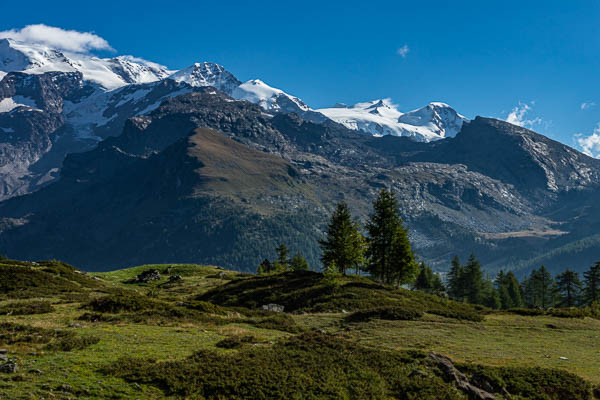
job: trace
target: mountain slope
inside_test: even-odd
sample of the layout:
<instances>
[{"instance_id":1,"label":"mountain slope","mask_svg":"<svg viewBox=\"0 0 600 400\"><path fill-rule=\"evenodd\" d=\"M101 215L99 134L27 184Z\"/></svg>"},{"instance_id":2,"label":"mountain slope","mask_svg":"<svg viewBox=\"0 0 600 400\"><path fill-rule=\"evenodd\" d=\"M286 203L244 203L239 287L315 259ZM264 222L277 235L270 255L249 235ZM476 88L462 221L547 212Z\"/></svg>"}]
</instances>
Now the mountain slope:
<instances>
[{"instance_id":1,"label":"mountain slope","mask_svg":"<svg viewBox=\"0 0 600 400\"><path fill-rule=\"evenodd\" d=\"M371 204L381 187L391 187L399 198L401 213L410 228L411 239L419 256L442 271L455 253L465 258L472 250L491 269L524 262L562 242L562 247L591 235L585 224L578 222L599 192L599 162L533 132L497 120L478 118L465 124L456 137L427 143L394 136L372 137L330 122L316 123L292 114L267 115L262 107L245 101L236 101L211 87L201 87L192 92L167 99L153 112L127 119L121 135L106 138L92 151L67 156L59 180L36 193L0 203L0 250L13 257L60 258L90 268L130 265L154 260L216 263L251 270L282 241L301 252L315 265L319 264L318 242L328 214L337 201L345 200L363 221L369 212ZM584 268L589 261L584 255L572 267Z\"/></svg>"}]
</instances>

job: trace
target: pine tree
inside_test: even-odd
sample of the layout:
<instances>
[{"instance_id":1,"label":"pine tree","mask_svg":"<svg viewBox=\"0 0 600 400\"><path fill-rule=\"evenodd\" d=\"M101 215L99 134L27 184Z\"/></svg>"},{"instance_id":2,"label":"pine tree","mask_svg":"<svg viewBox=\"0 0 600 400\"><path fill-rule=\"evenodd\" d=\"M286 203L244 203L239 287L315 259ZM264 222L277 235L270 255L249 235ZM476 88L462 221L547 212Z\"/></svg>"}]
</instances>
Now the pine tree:
<instances>
[{"instance_id":1,"label":"pine tree","mask_svg":"<svg viewBox=\"0 0 600 400\"><path fill-rule=\"evenodd\" d=\"M464 300L465 295L464 284L464 267L461 266L458 256L455 256L452 261L451 268L448 274L447 281L448 291L448 295L452 298L458 300Z\"/></svg>"},{"instance_id":2,"label":"pine tree","mask_svg":"<svg viewBox=\"0 0 600 400\"><path fill-rule=\"evenodd\" d=\"M473 253L470 257L464 268L464 283L465 297L468 302L474 304L481 304L482 300L483 280L483 275L481 269L481 265Z\"/></svg>"},{"instance_id":3,"label":"pine tree","mask_svg":"<svg viewBox=\"0 0 600 400\"><path fill-rule=\"evenodd\" d=\"M559 295L559 305L562 307L574 307L578 305L580 301L580 297L582 289L582 285L578 273L567 268L564 272L560 274L556 277L557 291Z\"/></svg>"},{"instance_id":4,"label":"pine tree","mask_svg":"<svg viewBox=\"0 0 600 400\"><path fill-rule=\"evenodd\" d=\"M398 203L393 193L383 188L373 205L374 210L370 217L367 225L368 237L367 253L369 260L367 268L372 277L387 284L394 284L398 285L413 282L417 269L407 232L404 228L398 209Z\"/></svg>"},{"instance_id":5,"label":"pine tree","mask_svg":"<svg viewBox=\"0 0 600 400\"><path fill-rule=\"evenodd\" d=\"M442 294L444 291L444 287L440 277L432 271L430 267L423 262L422 261L419 267L419 272L415 281L414 285L414 289L422 291L429 293Z\"/></svg>"},{"instance_id":6,"label":"pine tree","mask_svg":"<svg viewBox=\"0 0 600 400\"><path fill-rule=\"evenodd\" d=\"M502 309L506 309L522 307L523 304L520 285L513 272L504 273L501 269L495 280L495 284L498 292Z\"/></svg>"},{"instance_id":7,"label":"pine tree","mask_svg":"<svg viewBox=\"0 0 600 400\"><path fill-rule=\"evenodd\" d=\"M273 265L268 259L264 259L257 269L257 273L259 274L263 274L272 272L274 268L273 269Z\"/></svg>"},{"instance_id":8,"label":"pine tree","mask_svg":"<svg viewBox=\"0 0 600 400\"><path fill-rule=\"evenodd\" d=\"M539 270L533 270L527 280L525 281L526 285L524 288L528 302L528 307L535 307L545 309L553 306L554 290L554 282L550 274L544 266L541 266Z\"/></svg>"},{"instance_id":9,"label":"pine tree","mask_svg":"<svg viewBox=\"0 0 600 400\"><path fill-rule=\"evenodd\" d=\"M325 269L329 268L332 264L336 265L340 272L346 275L347 269L353 269L358 273L364 261L364 256L365 248L364 239L361 234L357 222L352 222L350 212L348 207L344 202L340 202L332 216L327 228L327 234L326 239L319 242L322 249L322 261Z\"/></svg>"},{"instance_id":10,"label":"pine tree","mask_svg":"<svg viewBox=\"0 0 600 400\"><path fill-rule=\"evenodd\" d=\"M516 277L513 272L507 272L505 279L505 283L508 294L511 301L510 308L518 308L523 306L523 302L521 294L521 289L518 281Z\"/></svg>"},{"instance_id":11,"label":"pine tree","mask_svg":"<svg viewBox=\"0 0 600 400\"><path fill-rule=\"evenodd\" d=\"M600 260L587 271L583 273L585 284L585 290L584 294L585 298L585 303L589 305L595 302L598 303L600 302Z\"/></svg>"},{"instance_id":12,"label":"pine tree","mask_svg":"<svg viewBox=\"0 0 600 400\"><path fill-rule=\"evenodd\" d=\"M281 272L285 271L289 269L290 265L289 251L286 245L282 243L278 246L276 250L277 254L277 259L274 263L273 267L273 271L277 272Z\"/></svg>"},{"instance_id":13,"label":"pine tree","mask_svg":"<svg viewBox=\"0 0 600 400\"><path fill-rule=\"evenodd\" d=\"M298 252L299 253L295 253L290 262L290 266L291 270L296 271L306 271L310 269L308 263L304 257Z\"/></svg>"}]
</instances>

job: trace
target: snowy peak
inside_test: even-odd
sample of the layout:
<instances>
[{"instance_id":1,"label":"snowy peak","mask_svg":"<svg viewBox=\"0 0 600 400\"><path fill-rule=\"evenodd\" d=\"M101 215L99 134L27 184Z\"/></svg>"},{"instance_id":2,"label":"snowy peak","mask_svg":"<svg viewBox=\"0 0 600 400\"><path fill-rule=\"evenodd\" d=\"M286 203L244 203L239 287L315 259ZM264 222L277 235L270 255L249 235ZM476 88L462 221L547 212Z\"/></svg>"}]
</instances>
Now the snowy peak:
<instances>
[{"instance_id":1,"label":"snowy peak","mask_svg":"<svg viewBox=\"0 0 600 400\"><path fill-rule=\"evenodd\" d=\"M260 80L256 79L245 82L238 86L231 94L233 98L240 100L246 100L259 105L266 110L275 112L294 113L309 121L318 122L323 122L328 119L322 114L313 110L297 97L290 95L279 89L270 86Z\"/></svg>"},{"instance_id":2,"label":"snowy peak","mask_svg":"<svg viewBox=\"0 0 600 400\"><path fill-rule=\"evenodd\" d=\"M270 86L260 80L256 79L245 82L238 86L234 91L232 96L237 99L247 100L253 103L258 104L266 110L281 111L285 111L289 108L289 112L296 112L297 110L306 111L311 110L303 101L296 97L290 95L279 89Z\"/></svg>"},{"instance_id":3,"label":"snowy peak","mask_svg":"<svg viewBox=\"0 0 600 400\"><path fill-rule=\"evenodd\" d=\"M458 113L451 107L445 103L437 102L433 102L424 107L401 115L398 119L399 124L423 128L440 138L453 137L460 131L464 122L469 120Z\"/></svg>"},{"instance_id":4,"label":"snowy peak","mask_svg":"<svg viewBox=\"0 0 600 400\"><path fill-rule=\"evenodd\" d=\"M422 108L406 113L400 112L390 99L379 99L374 101L358 103L350 107L337 105L331 108L317 110L329 118L351 129L376 136L392 135L409 137L417 141L428 142L454 136L459 132L466 118L459 114L445 103L433 102Z\"/></svg>"},{"instance_id":5,"label":"snowy peak","mask_svg":"<svg viewBox=\"0 0 600 400\"><path fill-rule=\"evenodd\" d=\"M133 83L148 83L160 80L172 74L166 67L130 56L124 56L113 58L99 58L94 55L63 52L44 45L18 42L12 39L0 39L0 70L5 73L19 71L31 74L41 74L47 72L81 72L84 80L93 82L106 90L115 89Z\"/></svg>"},{"instance_id":6,"label":"snowy peak","mask_svg":"<svg viewBox=\"0 0 600 400\"><path fill-rule=\"evenodd\" d=\"M127 84L144 83L159 81L169 76L174 72L167 69L167 67L138 58L131 56L119 56L115 58L107 59L106 61L112 71L121 77Z\"/></svg>"},{"instance_id":7,"label":"snowy peak","mask_svg":"<svg viewBox=\"0 0 600 400\"><path fill-rule=\"evenodd\" d=\"M230 95L241 83L236 77L222 66L214 63L206 62L201 63L196 63L169 76L168 78L177 82L184 82L194 87L212 86Z\"/></svg>"}]
</instances>

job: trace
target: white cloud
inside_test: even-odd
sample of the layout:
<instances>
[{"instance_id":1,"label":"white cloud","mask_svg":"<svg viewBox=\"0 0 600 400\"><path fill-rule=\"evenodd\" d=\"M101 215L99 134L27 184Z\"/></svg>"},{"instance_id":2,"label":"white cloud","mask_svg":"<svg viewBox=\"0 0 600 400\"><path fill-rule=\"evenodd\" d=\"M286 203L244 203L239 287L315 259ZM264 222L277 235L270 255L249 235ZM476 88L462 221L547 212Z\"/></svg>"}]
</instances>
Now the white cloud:
<instances>
[{"instance_id":1,"label":"white cloud","mask_svg":"<svg viewBox=\"0 0 600 400\"><path fill-rule=\"evenodd\" d=\"M530 104L524 103L519 102L519 105L514 108L507 116L506 121L512 124L517 125L522 127L531 128L542 123L542 118L538 117L531 119L527 119L526 116L527 113L532 110L532 106L536 104L533 100Z\"/></svg>"},{"instance_id":2,"label":"white cloud","mask_svg":"<svg viewBox=\"0 0 600 400\"><path fill-rule=\"evenodd\" d=\"M5 31L0 31L0 38L10 38L21 42L41 44L62 50L80 53L86 53L92 50L107 50L114 51L107 41L99 36L89 32L81 32L73 30L65 30L57 27L53 27L42 24L28 25L19 30L13 29Z\"/></svg>"},{"instance_id":3,"label":"white cloud","mask_svg":"<svg viewBox=\"0 0 600 400\"><path fill-rule=\"evenodd\" d=\"M406 58L408 54L410 51L409 47L405 44L397 50L397 54L401 56L402 58Z\"/></svg>"},{"instance_id":4,"label":"white cloud","mask_svg":"<svg viewBox=\"0 0 600 400\"><path fill-rule=\"evenodd\" d=\"M576 134L575 136L577 143L581 149L583 153L591 157L600 158L600 124L599 122L594 130L592 135L588 136L584 136L583 134Z\"/></svg>"},{"instance_id":5,"label":"white cloud","mask_svg":"<svg viewBox=\"0 0 600 400\"><path fill-rule=\"evenodd\" d=\"M592 108L596 106L596 103L594 102L585 102L580 105L581 110L587 110Z\"/></svg>"}]
</instances>

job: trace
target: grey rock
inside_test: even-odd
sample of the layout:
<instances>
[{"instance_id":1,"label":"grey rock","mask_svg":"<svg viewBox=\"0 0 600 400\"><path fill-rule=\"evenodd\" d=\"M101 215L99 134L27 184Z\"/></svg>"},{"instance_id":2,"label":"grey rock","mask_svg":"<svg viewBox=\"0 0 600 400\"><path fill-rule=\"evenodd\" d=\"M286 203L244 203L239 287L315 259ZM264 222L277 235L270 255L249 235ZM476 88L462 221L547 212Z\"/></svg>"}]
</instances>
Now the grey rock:
<instances>
[{"instance_id":1,"label":"grey rock","mask_svg":"<svg viewBox=\"0 0 600 400\"><path fill-rule=\"evenodd\" d=\"M497 399L495 395L477 387L471 383L467 377L455 367L451 360L447 357L433 353L430 353L429 357L431 358L444 373L447 380L455 383L457 387L467 393L470 397L481 400L492 400Z\"/></svg>"},{"instance_id":2,"label":"grey rock","mask_svg":"<svg viewBox=\"0 0 600 400\"><path fill-rule=\"evenodd\" d=\"M277 312L279 313L284 311L284 307L283 305L279 305L274 303L270 303L270 304L263 305L262 308L264 310L272 312Z\"/></svg>"},{"instance_id":3,"label":"grey rock","mask_svg":"<svg viewBox=\"0 0 600 400\"><path fill-rule=\"evenodd\" d=\"M144 271L135 278L136 282L143 283L147 283L153 281L160 280L161 276L159 271L155 269L149 269Z\"/></svg>"},{"instance_id":4,"label":"grey rock","mask_svg":"<svg viewBox=\"0 0 600 400\"><path fill-rule=\"evenodd\" d=\"M18 366L15 359L8 359L7 361L1 364L0 365L0 373L14 373L18 371Z\"/></svg>"}]
</instances>

